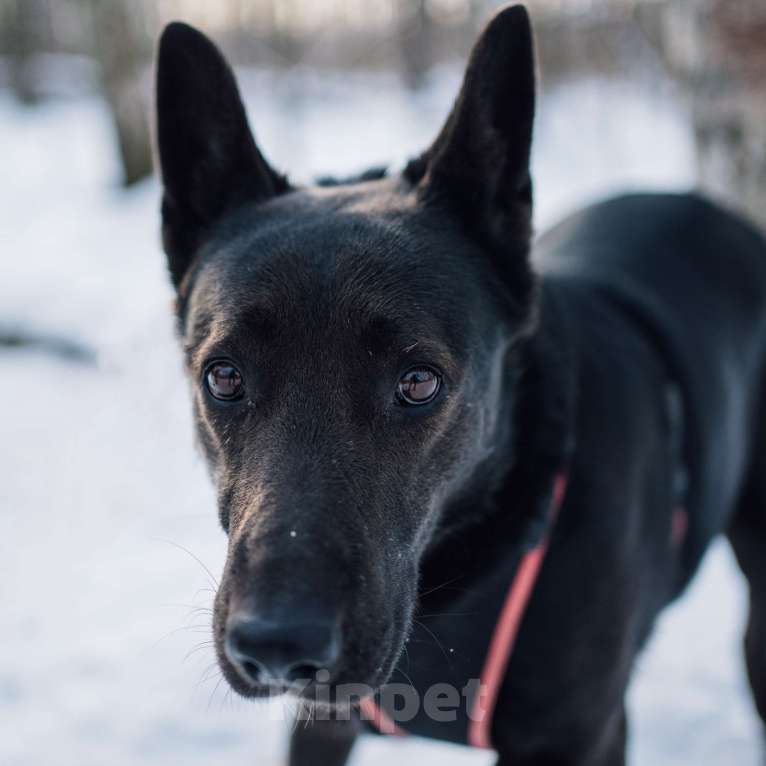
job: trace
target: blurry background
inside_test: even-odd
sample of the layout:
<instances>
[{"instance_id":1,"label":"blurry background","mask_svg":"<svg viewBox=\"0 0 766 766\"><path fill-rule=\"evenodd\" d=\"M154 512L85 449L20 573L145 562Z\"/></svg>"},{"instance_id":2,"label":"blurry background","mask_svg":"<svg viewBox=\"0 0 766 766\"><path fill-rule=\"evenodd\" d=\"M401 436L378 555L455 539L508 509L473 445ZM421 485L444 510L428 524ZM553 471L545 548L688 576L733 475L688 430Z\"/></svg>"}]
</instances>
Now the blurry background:
<instances>
[{"instance_id":1,"label":"blurry background","mask_svg":"<svg viewBox=\"0 0 766 766\"><path fill-rule=\"evenodd\" d=\"M459 84L464 59L480 27L498 4L484 0L92 0L0 0L0 620L0 764L279 764L289 726L280 703L265 708L233 699L220 681L209 642L209 604L226 549L204 468L193 447L186 387L173 335L171 296L158 239L158 185L151 177L152 57L156 37L166 21L181 17L214 36L237 67L252 125L267 156L299 182L324 173L348 173L376 163L399 163L428 144L444 118ZM766 3L754 0L530 0L539 40L542 86L534 161L539 229L580 205L621 189L702 187L766 225ZM755 765L763 762L738 648L745 595L727 548L715 546L693 590L663 619L631 689L633 764ZM361 744L356 763L485 764L491 757L441 745L374 740Z\"/></svg>"}]
</instances>

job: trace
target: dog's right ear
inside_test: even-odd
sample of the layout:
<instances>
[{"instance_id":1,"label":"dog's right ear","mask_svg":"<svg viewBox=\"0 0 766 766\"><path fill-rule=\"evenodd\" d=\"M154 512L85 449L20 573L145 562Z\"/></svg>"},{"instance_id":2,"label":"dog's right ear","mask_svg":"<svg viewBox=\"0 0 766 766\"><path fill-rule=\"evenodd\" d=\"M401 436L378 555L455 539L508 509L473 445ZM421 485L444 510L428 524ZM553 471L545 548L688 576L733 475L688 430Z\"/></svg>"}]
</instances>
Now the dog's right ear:
<instances>
[{"instance_id":1,"label":"dog's right ear","mask_svg":"<svg viewBox=\"0 0 766 766\"><path fill-rule=\"evenodd\" d=\"M175 22L167 26L160 38L156 80L157 114L157 140L163 187L162 213L163 225L163 242L173 283L178 288L207 230L225 213L246 202L264 200L289 189L287 181L270 167L255 144L232 70L214 44L203 34L185 23Z\"/></svg>"}]
</instances>

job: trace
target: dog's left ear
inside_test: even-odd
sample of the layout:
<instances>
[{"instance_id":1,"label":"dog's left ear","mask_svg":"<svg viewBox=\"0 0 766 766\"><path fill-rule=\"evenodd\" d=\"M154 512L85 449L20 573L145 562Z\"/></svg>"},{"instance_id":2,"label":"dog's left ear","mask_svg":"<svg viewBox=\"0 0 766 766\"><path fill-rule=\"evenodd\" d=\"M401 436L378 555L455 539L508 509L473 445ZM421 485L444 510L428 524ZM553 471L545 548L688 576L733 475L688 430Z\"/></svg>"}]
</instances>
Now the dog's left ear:
<instances>
[{"instance_id":1,"label":"dog's left ear","mask_svg":"<svg viewBox=\"0 0 766 766\"><path fill-rule=\"evenodd\" d=\"M531 233L532 187L529 167L535 104L535 62L532 30L527 12L523 6L513 6L498 13L488 25L473 49L460 93L441 132L431 147L419 158L411 162L405 171L405 178L413 185L424 204L439 206L459 217L472 235L505 258L526 258Z\"/></svg>"},{"instance_id":2,"label":"dog's left ear","mask_svg":"<svg viewBox=\"0 0 766 766\"><path fill-rule=\"evenodd\" d=\"M158 149L163 185L163 242L173 283L178 288L209 228L223 215L243 203L267 199L288 189L287 180L270 167L256 145L248 124L233 72L218 49L205 35L185 23L175 22L166 26L159 43L156 80Z\"/></svg>"}]
</instances>

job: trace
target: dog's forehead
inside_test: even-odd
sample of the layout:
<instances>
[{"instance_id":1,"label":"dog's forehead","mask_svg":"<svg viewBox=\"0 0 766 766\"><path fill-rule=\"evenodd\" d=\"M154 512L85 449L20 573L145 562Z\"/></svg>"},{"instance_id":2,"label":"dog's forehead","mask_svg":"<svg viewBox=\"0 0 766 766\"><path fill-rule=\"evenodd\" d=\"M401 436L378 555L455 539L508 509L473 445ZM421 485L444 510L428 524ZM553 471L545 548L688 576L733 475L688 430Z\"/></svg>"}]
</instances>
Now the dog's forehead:
<instances>
[{"instance_id":1,"label":"dog's forehead","mask_svg":"<svg viewBox=\"0 0 766 766\"><path fill-rule=\"evenodd\" d=\"M370 184L360 184L344 189L316 189L289 195L270 204L241 212L217 243L198 274L192 303L207 316L216 316L229 323L242 316L262 316L284 324L305 322L383 326L387 322L392 330L398 324L419 328L422 333L448 334L480 288L470 259L461 258L452 239L413 212L406 198Z\"/></svg>"}]
</instances>

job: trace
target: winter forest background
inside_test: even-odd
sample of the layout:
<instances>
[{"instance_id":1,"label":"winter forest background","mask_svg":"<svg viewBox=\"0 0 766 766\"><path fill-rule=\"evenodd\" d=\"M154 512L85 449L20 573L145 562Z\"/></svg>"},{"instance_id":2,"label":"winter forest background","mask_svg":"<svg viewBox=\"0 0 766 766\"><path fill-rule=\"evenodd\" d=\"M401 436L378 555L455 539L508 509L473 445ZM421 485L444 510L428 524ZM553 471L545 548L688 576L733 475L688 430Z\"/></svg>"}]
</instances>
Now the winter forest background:
<instances>
[{"instance_id":1,"label":"winter forest background","mask_svg":"<svg viewBox=\"0 0 766 766\"><path fill-rule=\"evenodd\" d=\"M450 107L471 42L498 3L478 0L0 0L0 567L0 766L122 764L281 764L289 723L280 704L265 708L235 700L220 681L209 640L209 605L225 549L205 471L193 447L186 387L173 333L170 291L158 238L158 185L151 176L152 58L156 37L166 21L181 17L209 33L235 62L254 130L268 158L299 181L321 174L354 172L372 164L401 162L428 144ZM766 225L766 4L759 0L529 0L538 35L542 87L534 160L539 230L587 201L621 190L703 188ZM760 727L751 709L739 647L746 595L726 546L715 546L691 592L663 618L631 689L631 764L760 765ZM369 740L359 746L354 763L491 764L489 756L439 744Z\"/></svg>"}]
</instances>

